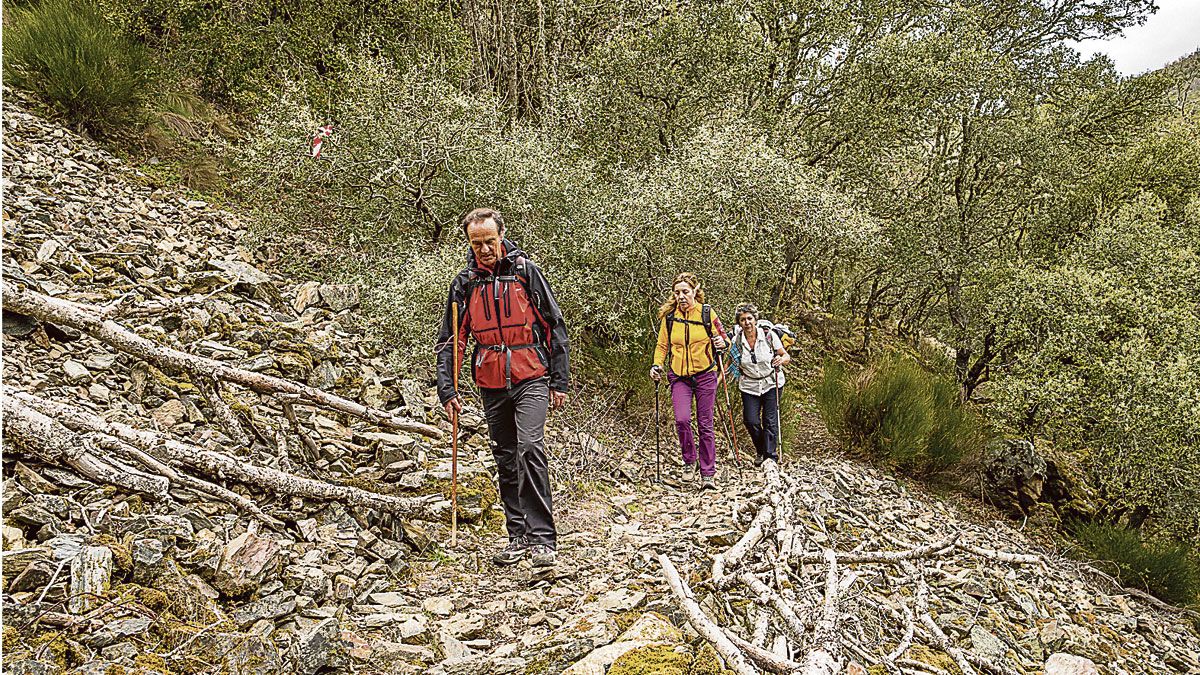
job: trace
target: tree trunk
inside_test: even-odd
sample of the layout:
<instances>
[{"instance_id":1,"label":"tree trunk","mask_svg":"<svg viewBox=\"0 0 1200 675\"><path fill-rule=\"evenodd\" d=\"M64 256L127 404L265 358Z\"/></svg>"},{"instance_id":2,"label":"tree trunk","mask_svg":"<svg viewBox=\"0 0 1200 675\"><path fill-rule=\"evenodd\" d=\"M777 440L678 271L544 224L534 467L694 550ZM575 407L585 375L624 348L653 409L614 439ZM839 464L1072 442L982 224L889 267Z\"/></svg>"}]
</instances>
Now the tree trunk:
<instances>
[{"instance_id":1,"label":"tree trunk","mask_svg":"<svg viewBox=\"0 0 1200 675\"><path fill-rule=\"evenodd\" d=\"M143 450L170 464L189 467L206 475L222 479L231 479L275 493L321 500L340 500L352 505L378 509L398 516L438 521L448 518L448 509L439 497L403 498L298 476L275 469L253 465L241 459L169 438L154 432L141 430L116 422L109 422L98 416L75 407L41 398L4 387L5 402L11 398L56 418L66 427L81 433L97 433L112 436Z\"/></svg>"},{"instance_id":2,"label":"tree trunk","mask_svg":"<svg viewBox=\"0 0 1200 675\"><path fill-rule=\"evenodd\" d=\"M383 427L421 434L434 439L441 439L444 435L439 429L352 401L293 381L236 368L220 361L190 354L156 344L105 318L103 311L98 307L52 298L5 282L3 286L3 307L49 323L70 326L86 333L120 350L152 363L167 371L232 382L261 393L293 394L313 404L346 413Z\"/></svg>"},{"instance_id":3,"label":"tree trunk","mask_svg":"<svg viewBox=\"0 0 1200 675\"><path fill-rule=\"evenodd\" d=\"M5 388L2 404L4 438L9 447L26 453L47 464L65 465L92 481L124 487L159 498L166 497L170 482L165 477L148 475L107 461L96 453L91 439L81 437L50 417L7 395L9 389Z\"/></svg>"}]
</instances>

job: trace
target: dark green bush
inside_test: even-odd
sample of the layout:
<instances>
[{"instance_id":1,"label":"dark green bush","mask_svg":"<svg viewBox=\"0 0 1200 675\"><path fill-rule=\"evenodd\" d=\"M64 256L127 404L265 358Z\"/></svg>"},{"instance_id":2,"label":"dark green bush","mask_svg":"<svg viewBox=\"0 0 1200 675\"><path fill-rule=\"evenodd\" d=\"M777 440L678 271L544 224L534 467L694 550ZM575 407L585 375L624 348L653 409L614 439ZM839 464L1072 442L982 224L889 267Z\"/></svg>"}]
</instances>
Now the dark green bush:
<instances>
[{"instance_id":1,"label":"dark green bush","mask_svg":"<svg viewBox=\"0 0 1200 675\"><path fill-rule=\"evenodd\" d=\"M105 18L97 6L85 0L45 0L25 8L7 9L10 19L3 45L5 78L10 85L29 91L62 112L68 121L100 135L110 133L134 118L147 91L147 58L143 49L122 36Z\"/></svg>"},{"instance_id":2,"label":"dark green bush","mask_svg":"<svg viewBox=\"0 0 1200 675\"><path fill-rule=\"evenodd\" d=\"M900 354L889 354L855 373L849 372L843 364L831 360L826 362L823 376L815 390L819 411L831 433L847 446L863 450L871 456L912 474L923 475L943 470L957 463L972 450L983 446L987 440L987 431L977 415L960 402L957 385L953 380L927 372L913 360Z\"/></svg>"},{"instance_id":3,"label":"dark green bush","mask_svg":"<svg viewBox=\"0 0 1200 675\"><path fill-rule=\"evenodd\" d=\"M453 80L466 77L470 51L463 28L447 6L427 0L396 0L339 2L332 0L295 0L245 3L237 0L139 0L135 2L100 1L113 5L109 11L127 36L155 52L163 77L188 83L202 97L234 112L248 112L275 98L280 81L295 82L326 105L334 104L339 93L335 85L346 60L339 52L363 50L402 66L418 64L443 71Z\"/></svg>"},{"instance_id":4,"label":"dark green bush","mask_svg":"<svg viewBox=\"0 0 1200 675\"><path fill-rule=\"evenodd\" d=\"M1116 576L1125 586L1140 588L1164 600L1181 605L1200 602L1200 563L1195 558L1191 547L1183 543L1173 542L1145 542L1138 531L1105 524L1083 524L1075 528L1074 534L1096 566Z\"/></svg>"}]
</instances>

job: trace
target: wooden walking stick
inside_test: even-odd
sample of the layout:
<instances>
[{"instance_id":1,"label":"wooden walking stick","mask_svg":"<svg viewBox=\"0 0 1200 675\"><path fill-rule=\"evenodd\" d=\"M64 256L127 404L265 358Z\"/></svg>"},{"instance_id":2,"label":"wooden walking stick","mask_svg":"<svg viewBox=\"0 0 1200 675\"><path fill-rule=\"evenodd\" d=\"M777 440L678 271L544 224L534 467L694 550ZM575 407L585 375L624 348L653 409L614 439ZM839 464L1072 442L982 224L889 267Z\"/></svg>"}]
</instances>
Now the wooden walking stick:
<instances>
[{"instance_id":1,"label":"wooden walking stick","mask_svg":"<svg viewBox=\"0 0 1200 675\"><path fill-rule=\"evenodd\" d=\"M457 530L457 465L459 426L459 409L455 407L451 415L452 429L452 480L451 491L452 515L451 546L456 546ZM459 314L457 301L452 301L453 338L453 360L452 377L454 396L458 399L458 379L460 366L459 359ZM457 405L461 406L461 399Z\"/></svg>"},{"instance_id":2,"label":"wooden walking stick","mask_svg":"<svg viewBox=\"0 0 1200 675\"><path fill-rule=\"evenodd\" d=\"M732 447L735 443L733 430L731 430L730 425L720 408L720 398L717 396L714 408L715 423L719 422L722 429L726 437L727 442ZM739 477L742 473L742 467L739 461L734 462L738 469ZM732 412L729 412L729 419L732 420ZM735 460L736 460L736 451L735 453Z\"/></svg>"}]
</instances>

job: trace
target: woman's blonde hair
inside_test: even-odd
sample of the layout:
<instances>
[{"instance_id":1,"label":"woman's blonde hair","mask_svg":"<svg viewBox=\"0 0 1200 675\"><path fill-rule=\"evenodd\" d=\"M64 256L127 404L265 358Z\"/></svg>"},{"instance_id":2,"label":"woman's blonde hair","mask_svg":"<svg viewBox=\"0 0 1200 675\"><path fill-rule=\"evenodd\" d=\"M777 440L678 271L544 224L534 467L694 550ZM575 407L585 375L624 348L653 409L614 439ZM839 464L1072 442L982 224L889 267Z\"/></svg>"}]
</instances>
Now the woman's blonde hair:
<instances>
[{"instance_id":1,"label":"woman's blonde hair","mask_svg":"<svg viewBox=\"0 0 1200 675\"><path fill-rule=\"evenodd\" d=\"M673 312L677 309L677 301L674 295L674 286L682 282L686 283L695 290L696 300L703 305L705 299L705 295L697 276L690 272L681 272L675 279L671 285L668 299L659 307L658 316L660 320Z\"/></svg>"}]
</instances>

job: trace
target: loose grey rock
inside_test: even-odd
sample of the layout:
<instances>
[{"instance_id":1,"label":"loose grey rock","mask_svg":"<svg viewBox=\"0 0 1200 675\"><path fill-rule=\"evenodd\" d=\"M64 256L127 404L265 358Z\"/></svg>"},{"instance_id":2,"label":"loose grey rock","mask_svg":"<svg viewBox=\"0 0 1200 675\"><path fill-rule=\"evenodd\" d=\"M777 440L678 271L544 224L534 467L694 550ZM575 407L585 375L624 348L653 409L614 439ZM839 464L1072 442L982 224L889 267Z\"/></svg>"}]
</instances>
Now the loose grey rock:
<instances>
[{"instance_id":1,"label":"loose grey rock","mask_svg":"<svg viewBox=\"0 0 1200 675\"><path fill-rule=\"evenodd\" d=\"M102 648L101 652L105 659L112 661L120 661L126 659L132 659L142 652L132 642L123 642Z\"/></svg>"},{"instance_id":2,"label":"loose grey rock","mask_svg":"<svg viewBox=\"0 0 1200 675\"><path fill-rule=\"evenodd\" d=\"M148 630L152 621L146 617L134 617L113 621L106 624L99 630L83 638L83 643L96 648L104 647L129 637L143 634Z\"/></svg>"},{"instance_id":3,"label":"loose grey rock","mask_svg":"<svg viewBox=\"0 0 1200 675\"><path fill-rule=\"evenodd\" d=\"M319 289L320 300L334 312L339 312L359 304L359 292L357 286L342 284L322 284Z\"/></svg>"},{"instance_id":4,"label":"loose grey rock","mask_svg":"<svg viewBox=\"0 0 1200 675\"><path fill-rule=\"evenodd\" d=\"M37 329L39 322L35 319L19 313L4 309L2 319L2 331L4 335L11 336L15 338L25 337L31 334Z\"/></svg>"},{"instance_id":5,"label":"loose grey rock","mask_svg":"<svg viewBox=\"0 0 1200 675\"><path fill-rule=\"evenodd\" d=\"M76 383L81 383L91 380L91 374L85 366L73 360L69 360L63 363L63 369L69 382Z\"/></svg>"},{"instance_id":6,"label":"loose grey rock","mask_svg":"<svg viewBox=\"0 0 1200 675\"><path fill-rule=\"evenodd\" d=\"M212 585L224 594L234 597L244 595L260 585L266 575L278 565L282 551L278 542L272 538L259 536L247 531L225 546L220 563Z\"/></svg>"},{"instance_id":7,"label":"loose grey rock","mask_svg":"<svg viewBox=\"0 0 1200 675\"><path fill-rule=\"evenodd\" d=\"M1057 653L1050 656L1044 664L1045 675L1098 675L1097 666L1089 659L1064 653Z\"/></svg>"},{"instance_id":8,"label":"loose grey rock","mask_svg":"<svg viewBox=\"0 0 1200 675\"><path fill-rule=\"evenodd\" d=\"M1007 646L994 635L981 626L977 624L971 627L970 636L973 650L977 652L982 657L991 661L1000 661L1004 656L1007 651Z\"/></svg>"},{"instance_id":9,"label":"loose grey rock","mask_svg":"<svg viewBox=\"0 0 1200 675\"><path fill-rule=\"evenodd\" d=\"M229 616L240 626L244 627L263 619L275 619L291 613L295 610L297 595L294 591L285 591L267 596L236 609Z\"/></svg>"},{"instance_id":10,"label":"loose grey rock","mask_svg":"<svg viewBox=\"0 0 1200 675\"><path fill-rule=\"evenodd\" d=\"M448 616L453 612L454 604L451 599L444 597L431 597L425 599L422 604L423 609L428 612L438 615L444 616Z\"/></svg>"},{"instance_id":11,"label":"loose grey rock","mask_svg":"<svg viewBox=\"0 0 1200 675\"><path fill-rule=\"evenodd\" d=\"M329 618L322 621L308 631L295 643L292 653L292 659L294 670L302 675L311 675L327 665L330 661L331 653L338 641L338 623L336 618Z\"/></svg>"}]
</instances>

